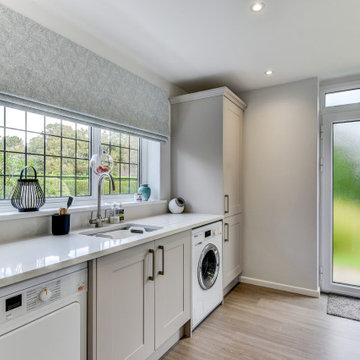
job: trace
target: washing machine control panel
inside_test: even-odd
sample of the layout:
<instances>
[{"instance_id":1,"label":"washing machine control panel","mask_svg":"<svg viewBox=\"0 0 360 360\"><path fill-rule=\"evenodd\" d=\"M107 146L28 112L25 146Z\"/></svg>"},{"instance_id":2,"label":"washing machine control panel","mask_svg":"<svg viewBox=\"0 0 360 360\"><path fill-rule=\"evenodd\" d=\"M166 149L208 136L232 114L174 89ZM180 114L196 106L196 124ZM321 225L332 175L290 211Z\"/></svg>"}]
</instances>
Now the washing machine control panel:
<instances>
[{"instance_id":1,"label":"washing machine control panel","mask_svg":"<svg viewBox=\"0 0 360 360\"><path fill-rule=\"evenodd\" d=\"M19 295L16 295L6 299L5 302L5 312L9 312L9 311L13 310L22 306L22 294L17 294Z\"/></svg>"},{"instance_id":2,"label":"washing machine control panel","mask_svg":"<svg viewBox=\"0 0 360 360\"><path fill-rule=\"evenodd\" d=\"M197 229L194 229L192 235L193 241L193 245L195 246L202 243L204 241L208 241L216 237L221 236L222 236L222 221L207 225Z\"/></svg>"}]
</instances>

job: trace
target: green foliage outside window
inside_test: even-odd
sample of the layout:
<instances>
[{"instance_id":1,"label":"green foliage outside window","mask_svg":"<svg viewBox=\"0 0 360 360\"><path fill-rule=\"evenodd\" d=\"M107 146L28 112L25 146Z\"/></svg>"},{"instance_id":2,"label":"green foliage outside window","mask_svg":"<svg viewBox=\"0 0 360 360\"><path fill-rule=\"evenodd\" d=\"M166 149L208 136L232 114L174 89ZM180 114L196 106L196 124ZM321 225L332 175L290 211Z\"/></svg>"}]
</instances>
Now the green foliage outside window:
<instances>
[{"instance_id":1,"label":"green foliage outside window","mask_svg":"<svg viewBox=\"0 0 360 360\"><path fill-rule=\"evenodd\" d=\"M90 196L89 160L90 149L90 127L72 122L14 109L0 107L0 152L0 199L9 199L22 169L26 166L34 166L37 172L39 181L47 197L76 196ZM31 171L28 176L33 176Z\"/></svg>"},{"instance_id":2,"label":"green foliage outside window","mask_svg":"<svg viewBox=\"0 0 360 360\"><path fill-rule=\"evenodd\" d=\"M139 169L139 137L131 136L119 132L107 130L101 130L101 143L104 152L110 154L114 161L114 167L112 171L112 175L114 179L116 188L113 192L107 179L105 180L104 193L107 194L129 194L137 192L139 184L138 182L139 177L138 173Z\"/></svg>"},{"instance_id":3,"label":"green foliage outside window","mask_svg":"<svg viewBox=\"0 0 360 360\"><path fill-rule=\"evenodd\" d=\"M0 106L0 199L9 199L22 169L26 166L32 166L36 168L39 182L44 191L47 198L69 196L91 196L91 174L89 170L89 160L92 155L91 151L92 129L88 126L74 122L31 112ZM104 194L131 194L137 191L139 184L139 138L114 131L101 130L101 142L104 152L108 153L114 158L114 168L112 172L116 186L116 191L111 191L109 182L105 179ZM29 172L29 177L33 174Z\"/></svg>"}]
</instances>

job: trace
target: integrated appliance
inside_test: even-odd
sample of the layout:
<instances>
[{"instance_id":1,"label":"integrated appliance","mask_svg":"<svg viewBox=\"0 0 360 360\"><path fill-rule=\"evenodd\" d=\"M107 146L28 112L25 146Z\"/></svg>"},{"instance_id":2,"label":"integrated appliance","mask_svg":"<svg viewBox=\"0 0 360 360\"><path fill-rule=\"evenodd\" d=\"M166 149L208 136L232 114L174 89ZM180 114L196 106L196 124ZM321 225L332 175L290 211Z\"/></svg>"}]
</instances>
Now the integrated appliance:
<instances>
[{"instance_id":1,"label":"integrated appliance","mask_svg":"<svg viewBox=\"0 0 360 360\"><path fill-rule=\"evenodd\" d=\"M26 359L37 360L86 360L86 319L87 291L87 264L81 264L64 269L26 281L5 287L0 289L0 359L22 360Z\"/></svg>"},{"instance_id":2,"label":"integrated appliance","mask_svg":"<svg viewBox=\"0 0 360 360\"><path fill-rule=\"evenodd\" d=\"M221 221L192 230L192 327L193 329L220 304L223 300L222 273L222 222Z\"/></svg>"}]
</instances>

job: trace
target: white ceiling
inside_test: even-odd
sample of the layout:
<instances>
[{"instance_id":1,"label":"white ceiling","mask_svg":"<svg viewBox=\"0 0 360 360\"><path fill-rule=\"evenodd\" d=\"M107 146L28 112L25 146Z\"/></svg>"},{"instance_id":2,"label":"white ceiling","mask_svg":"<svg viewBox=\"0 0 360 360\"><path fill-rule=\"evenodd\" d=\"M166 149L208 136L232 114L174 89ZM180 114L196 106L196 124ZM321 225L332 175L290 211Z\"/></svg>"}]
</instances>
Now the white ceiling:
<instances>
[{"instance_id":1,"label":"white ceiling","mask_svg":"<svg viewBox=\"0 0 360 360\"><path fill-rule=\"evenodd\" d=\"M324 78L360 72L360 48L359 44L360 28L360 0L264 0L266 4L265 10L258 15L249 11L250 0L110 0L32 0L55 16L63 18L140 63L147 68L189 92L216 86L226 85L238 92L316 76ZM273 69L274 73L270 79L264 75L264 71L269 68Z\"/></svg>"}]
</instances>

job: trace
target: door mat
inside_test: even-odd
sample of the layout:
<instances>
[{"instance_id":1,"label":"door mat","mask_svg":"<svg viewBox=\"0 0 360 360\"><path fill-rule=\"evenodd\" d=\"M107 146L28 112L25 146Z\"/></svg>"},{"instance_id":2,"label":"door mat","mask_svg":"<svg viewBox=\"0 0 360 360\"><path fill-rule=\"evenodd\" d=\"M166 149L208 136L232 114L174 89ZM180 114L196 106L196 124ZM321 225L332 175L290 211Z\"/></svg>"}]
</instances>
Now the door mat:
<instances>
[{"instance_id":1,"label":"door mat","mask_svg":"<svg viewBox=\"0 0 360 360\"><path fill-rule=\"evenodd\" d=\"M360 299L351 297L336 295L328 295L327 314L345 318L360 321Z\"/></svg>"}]
</instances>

